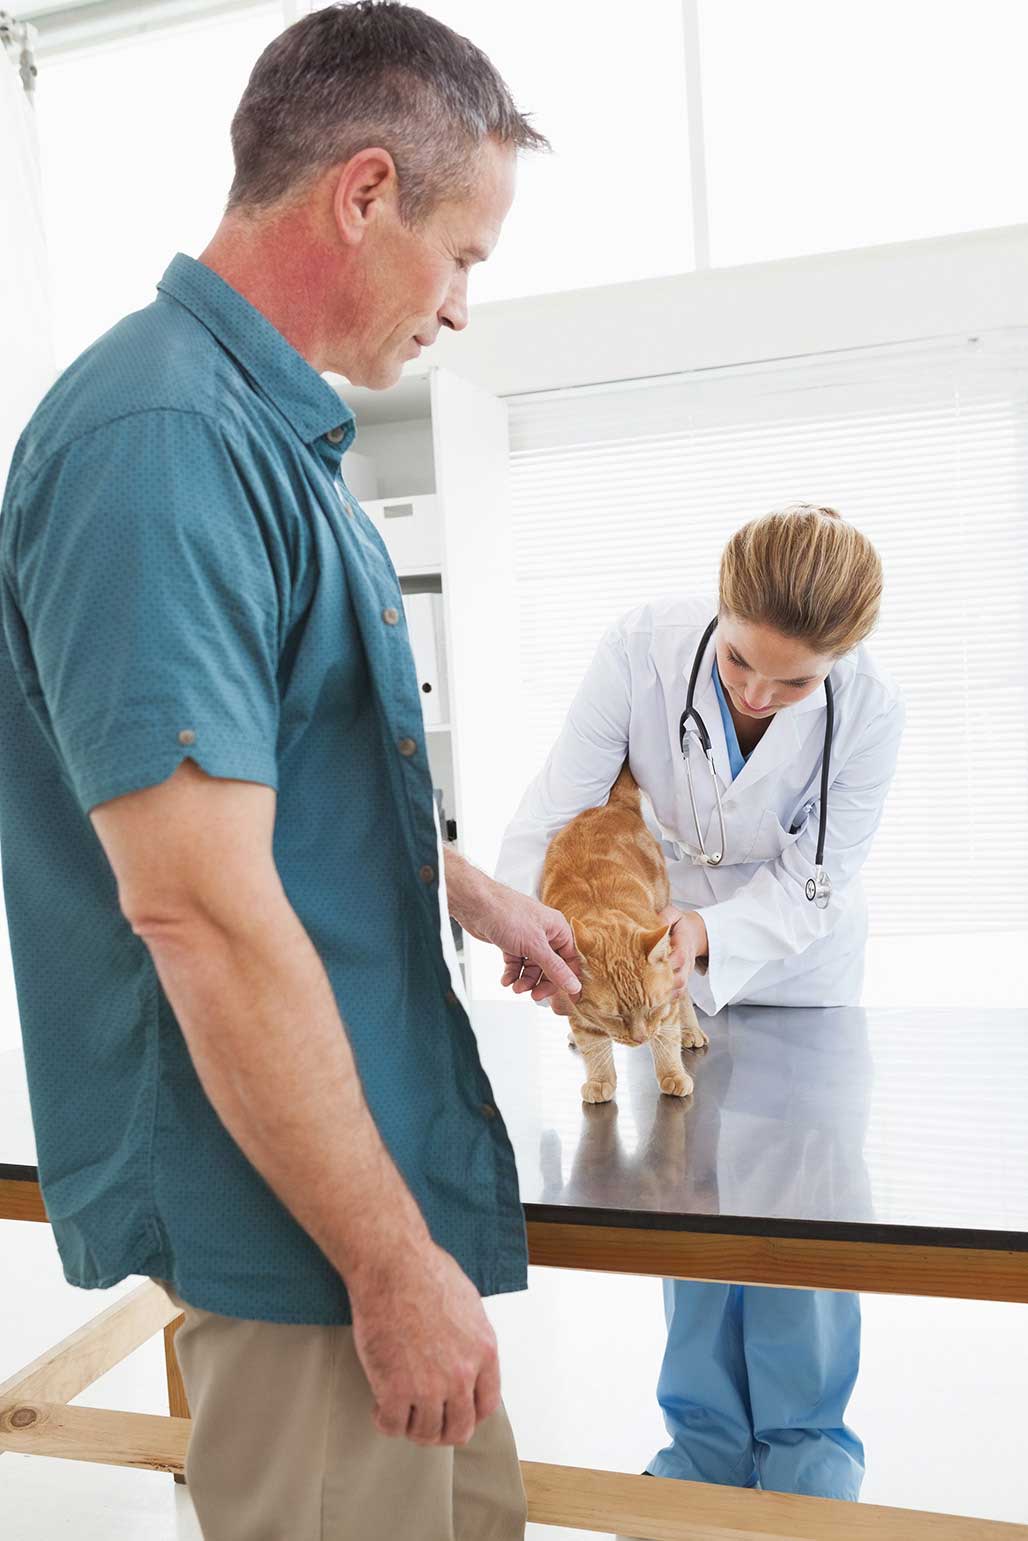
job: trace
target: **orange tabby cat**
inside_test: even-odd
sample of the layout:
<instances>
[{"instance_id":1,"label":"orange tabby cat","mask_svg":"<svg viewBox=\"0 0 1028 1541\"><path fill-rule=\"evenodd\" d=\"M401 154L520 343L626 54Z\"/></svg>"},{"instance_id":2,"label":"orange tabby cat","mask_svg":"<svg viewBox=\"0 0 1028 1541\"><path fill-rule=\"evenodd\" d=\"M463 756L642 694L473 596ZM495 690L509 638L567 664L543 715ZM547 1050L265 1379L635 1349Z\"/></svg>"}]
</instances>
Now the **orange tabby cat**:
<instances>
[{"instance_id":1,"label":"orange tabby cat","mask_svg":"<svg viewBox=\"0 0 1028 1541\"><path fill-rule=\"evenodd\" d=\"M571 1002L570 1021L574 1041L584 1056L588 1076L581 1093L587 1103L611 1101L616 1087L612 1041L633 1045L649 1042L660 1091L672 1096L688 1096L694 1083L682 1064L682 1046L699 1049L708 1043L687 995L673 999L670 927L659 920L659 912L670 904L670 889L663 853L641 817L639 789L626 762L604 807L583 811L551 840L546 854L540 891L541 901L559 910L570 920L583 966L581 993Z\"/></svg>"}]
</instances>

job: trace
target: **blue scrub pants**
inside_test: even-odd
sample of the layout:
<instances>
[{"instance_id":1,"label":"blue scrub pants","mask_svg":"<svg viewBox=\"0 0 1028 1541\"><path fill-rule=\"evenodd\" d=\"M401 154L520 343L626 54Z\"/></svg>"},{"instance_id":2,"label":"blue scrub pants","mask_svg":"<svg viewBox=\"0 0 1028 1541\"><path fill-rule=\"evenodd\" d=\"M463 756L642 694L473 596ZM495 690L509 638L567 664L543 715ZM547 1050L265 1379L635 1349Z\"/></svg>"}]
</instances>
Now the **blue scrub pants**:
<instances>
[{"instance_id":1,"label":"blue scrub pants","mask_svg":"<svg viewBox=\"0 0 1028 1541\"><path fill-rule=\"evenodd\" d=\"M647 1470L658 1476L857 1501L864 1469L864 1446L843 1420L859 1366L860 1304L856 1294L664 1280L664 1297L669 1336L656 1393L672 1443L655 1455Z\"/></svg>"}]
</instances>

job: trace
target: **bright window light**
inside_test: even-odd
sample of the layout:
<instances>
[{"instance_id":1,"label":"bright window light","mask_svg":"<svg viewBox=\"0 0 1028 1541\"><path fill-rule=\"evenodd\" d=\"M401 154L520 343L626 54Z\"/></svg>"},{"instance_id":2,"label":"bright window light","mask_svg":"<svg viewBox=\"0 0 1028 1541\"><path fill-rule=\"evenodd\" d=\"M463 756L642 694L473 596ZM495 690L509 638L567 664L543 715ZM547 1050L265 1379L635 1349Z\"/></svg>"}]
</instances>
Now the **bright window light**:
<instances>
[{"instance_id":1,"label":"bright window light","mask_svg":"<svg viewBox=\"0 0 1028 1541\"><path fill-rule=\"evenodd\" d=\"M553 145L553 154L527 154L520 159L518 192L494 256L471 272L471 303L594 286L685 271L693 266L681 0L639 0L630 10L606 0L423 0L420 7L477 43L500 69L518 105Z\"/></svg>"},{"instance_id":2,"label":"bright window light","mask_svg":"<svg viewBox=\"0 0 1028 1541\"><path fill-rule=\"evenodd\" d=\"M36 90L58 363L62 368L124 314L150 303L166 266L178 249L195 256L205 247L220 219L232 174L229 122L257 56L282 27L282 7L274 2L240 14L142 36L42 61Z\"/></svg>"},{"instance_id":3,"label":"bright window light","mask_svg":"<svg viewBox=\"0 0 1028 1541\"><path fill-rule=\"evenodd\" d=\"M1028 220L1028 187L1022 166L1028 131L1028 95L1024 87L1024 62L1028 46L1028 8L1002 0L957 0L943 5L922 0L838 0L833 5L814 0L699 0L712 263L726 265L961 232Z\"/></svg>"}]
</instances>

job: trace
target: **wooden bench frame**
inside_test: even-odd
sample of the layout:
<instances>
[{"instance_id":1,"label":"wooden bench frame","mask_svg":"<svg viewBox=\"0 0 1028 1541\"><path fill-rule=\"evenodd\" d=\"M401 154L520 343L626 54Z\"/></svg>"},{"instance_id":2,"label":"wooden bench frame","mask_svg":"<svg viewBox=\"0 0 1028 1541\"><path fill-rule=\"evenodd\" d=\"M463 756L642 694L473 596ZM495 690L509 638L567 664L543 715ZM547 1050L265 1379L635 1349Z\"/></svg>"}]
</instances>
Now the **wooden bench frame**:
<instances>
[{"instance_id":1,"label":"wooden bench frame","mask_svg":"<svg viewBox=\"0 0 1028 1541\"><path fill-rule=\"evenodd\" d=\"M174 1349L174 1337L182 1318L160 1287L147 1280L0 1385L0 1450L164 1471L183 1482L190 1427L188 1405ZM531 1261L552 1266L742 1282L1028 1302L1028 1253L808 1240L541 1222L528 1220ZM1026 1525L528 1462L522 1464L531 1521L554 1527L575 1528L658 1541L958 1541L1028 1541ZM162 1329L165 1336L169 1416L119 1412L67 1404ZM0 1179L0 1218L47 1222L39 1183L27 1177Z\"/></svg>"}]
</instances>

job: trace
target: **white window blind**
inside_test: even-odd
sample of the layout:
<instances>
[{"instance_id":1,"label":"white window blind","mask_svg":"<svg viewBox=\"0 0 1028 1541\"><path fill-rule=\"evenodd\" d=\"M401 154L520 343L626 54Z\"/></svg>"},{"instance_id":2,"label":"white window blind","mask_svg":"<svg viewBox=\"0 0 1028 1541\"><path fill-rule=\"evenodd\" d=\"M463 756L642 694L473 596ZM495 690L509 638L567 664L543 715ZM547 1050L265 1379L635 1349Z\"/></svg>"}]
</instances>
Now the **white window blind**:
<instances>
[{"instance_id":1,"label":"white window blind","mask_svg":"<svg viewBox=\"0 0 1028 1541\"><path fill-rule=\"evenodd\" d=\"M541 765L603 628L632 605L672 590L716 595L718 558L729 534L749 517L798 500L831 504L872 538L883 558L886 584L881 623L870 644L877 659L899 680L908 701L908 721L897 774L866 874L873 931L894 933L1015 930L1028 925L1028 338L1012 330L991 336L738 368L511 400L511 450L525 705L520 744L527 779Z\"/></svg>"}]
</instances>

